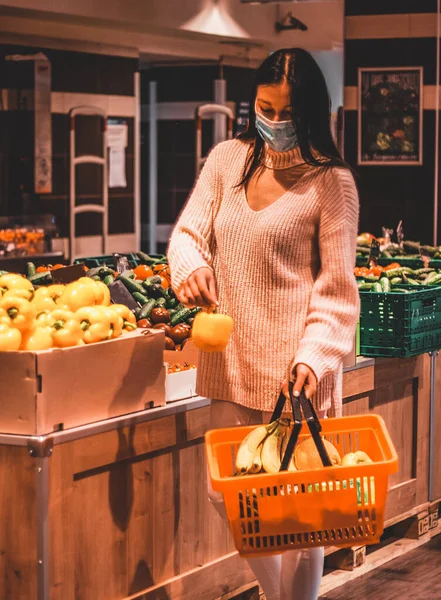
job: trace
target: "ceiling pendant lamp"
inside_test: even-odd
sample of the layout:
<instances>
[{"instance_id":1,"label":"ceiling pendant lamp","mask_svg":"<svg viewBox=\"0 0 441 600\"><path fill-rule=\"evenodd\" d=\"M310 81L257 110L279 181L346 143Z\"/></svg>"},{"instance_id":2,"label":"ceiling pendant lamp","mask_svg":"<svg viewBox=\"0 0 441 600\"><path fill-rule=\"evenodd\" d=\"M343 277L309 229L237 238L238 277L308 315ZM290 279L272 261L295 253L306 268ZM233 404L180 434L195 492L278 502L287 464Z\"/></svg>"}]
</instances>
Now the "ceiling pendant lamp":
<instances>
[{"instance_id":1,"label":"ceiling pendant lamp","mask_svg":"<svg viewBox=\"0 0 441 600\"><path fill-rule=\"evenodd\" d=\"M181 29L207 34L222 36L244 38L249 38L250 36L247 31L242 28L231 16L223 4L222 0L209 0L205 4L204 8L195 16L181 26Z\"/></svg>"}]
</instances>

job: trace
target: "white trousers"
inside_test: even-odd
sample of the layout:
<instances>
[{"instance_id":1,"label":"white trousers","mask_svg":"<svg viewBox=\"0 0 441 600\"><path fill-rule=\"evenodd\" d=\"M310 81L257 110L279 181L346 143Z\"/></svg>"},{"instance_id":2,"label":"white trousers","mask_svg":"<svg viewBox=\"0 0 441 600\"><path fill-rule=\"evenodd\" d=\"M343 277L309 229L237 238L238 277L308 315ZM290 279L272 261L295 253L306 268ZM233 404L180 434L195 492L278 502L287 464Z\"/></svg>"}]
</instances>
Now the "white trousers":
<instances>
[{"instance_id":1,"label":"white trousers","mask_svg":"<svg viewBox=\"0 0 441 600\"><path fill-rule=\"evenodd\" d=\"M266 596L266 600L317 600L323 571L324 559L324 548L312 548L305 550L291 550L278 555L267 557L259 557L247 559L249 565ZM229 402L214 399L211 404L210 423L210 429L235 426L244 426L263 423L269 419L270 415ZM214 507L223 519L227 518L222 494L213 490L211 486L210 476L208 478L208 491L209 497ZM320 419L325 415L319 414Z\"/></svg>"}]
</instances>

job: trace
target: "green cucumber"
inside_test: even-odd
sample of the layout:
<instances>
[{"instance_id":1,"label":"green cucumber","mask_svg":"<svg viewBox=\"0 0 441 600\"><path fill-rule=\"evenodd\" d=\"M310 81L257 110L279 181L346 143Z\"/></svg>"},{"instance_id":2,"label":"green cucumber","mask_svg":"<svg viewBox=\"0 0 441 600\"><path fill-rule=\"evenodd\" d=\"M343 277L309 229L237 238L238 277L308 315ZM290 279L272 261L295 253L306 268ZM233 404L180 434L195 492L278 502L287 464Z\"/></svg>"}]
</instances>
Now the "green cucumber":
<instances>
[{"instance_id":1,"label":"green cucumber","mask_svg":"<svg viewBox=\"0 0 441 600\"><path fill-rule=\"evenodd\" d=\"M116 280L120 280L125 286L129 292L133 295L134 292L137 292L143 295L145 295L144 289L143 287L139 282L135 281L124 275L119 275Z\"/></svg>"},{"instance_id":2,"label":"green cucumber","mask_svg":"<svg viewBox=\"0 0 441 600\"><path fill-rule=\"evenodd\" d=\"M101 272L102 267L93 267L92 269L91 267L87 273L87 277L92 278L93 278L100 275L100 270Z\"/></svg>"},{"instance_id":3,"label":"green cucumber","mask_svg":"<svg viewBox=\"0 0 441 600\"><path fill-rule=\"evenodd\" d=\"M37 273L35 264L32 262L27 262L26 265L26 276L28 279L36 275Z\"/></svg>"},{"instance_id":4,"label":"green cucumber","mask_svg":"<svg viewBox=\"0 0 441 600\"><path fill-rule=\"evenodd\" d=\"M383 289L381 283L377 282L374 282L372 286L372 292L377 292L375 293L383 292Z\"/></svg>"},{"instance_id":5,"label":"green cucumber","mask_svg":"<svg viewBox=\"0 0 441 600\"><path fill-rule=\"evenodd\" d=\"M198 313L202 311L202 308L198 307L194 307L196 308L191 309L191 313L190 317L187 318L187 323L189 319L194 319L194 318Z\"/></svg>"},{"instance_id":6,"label":"green cucumber","mask_svg":"<svg viewBox=\"0 0 441 600\"><path fill-rule=\"evenodd\" d=\"M166 304L167 302L165 298L163 297L161 297L156 300L156 307L166 308Z\"/></svg>"},{"instance_id":7,"label":"green cucumber","mask_svg":"<svg viewBox=\"0 0 441 600\"><path fill-rule=\"evenodd\" d=\"M407 283L408 285L419 286L420 284L417 280L410 278L408 278Z\"/></svg>"},{"instance_id":8,"label":"green cucumber","mask_svg":"<svg viewBox=\"0 0 441 600\"><path fill-rule=\"evenodd\" d=\"M393 285L397 285L402 284L402 278L400 277L395 277L391 279L390 282Z\"/></svg>"},{"instance_id":9,"label":"green cucumber","mask_svg":"<svg viewBox=\"0 0 441 600\"><path fill-rule=\"evenodd\" d=\"M420 255L420 247L421 247L419 242L411 241L403 241L403 248L405 253L409 255L416 254Z\"/></svg>"},{"instance_id":10,"label":"green cucumber","mask_svg":"<svg viewBox=\"0 0 441 600\"><path fill-rule=\"evenodd\" d=\"M105 276L103 280L103 281L107 286L111 285L114 281L115 280L113 275L112 274L108 274L110 275Z\"/></svg>"},{"instance_id":11,"label":"green cucumber","mask_svg":"<svg viewBox=\"0 0 441 600\"><path fill-rule=\"evenodd\" d=\"M142 306L144 306L149 300L149 298L142 294L138 292L134 292L132 295L135 301L136 300Z\"/></svg>"},{"instance_id":12,"label":"green cucumber","mask_svg":"<svg viewBox=\"0 0 441 600\"><path fill-rule=\"evenodd\" d=\"M185 307L182 308L182 309L177 312L171 317L170 324L173 327L178 324L186 321L186 319L190 318L192 315L192 310Z\"/></svg>"},{"instance_id":13,"label":"green cucumber","mask_svg":"<svg viewBox=\"0 0 441 600\"><path fill-rule=\"evenodd\" d=\"M155 308L156 304L156 300L154 299L149 299L143 306L140 311L138 316L138 320L141 320L145 318L149 318L150 315L153 309Z\"/></svg>"},{"instance_id":14,"label":"green cucumber","mask_svg":"<svg viewBox=\"0 0 441 600\"><path fill-rule=\"evenodd\" d=\"M430 273L427 278L425 283L427 284L431 284L433 280L437 278L440 275L435 271L431 273Z\"/></svg>"},{"instance_id":15,"label":"green cucumber","mask_svg":"<svg viewBox=\"0 0 441 600\"><path fill-rule=\"evenodd\" d=\"M165 290L160 283L155 283L148 285L144 285L142 289L146 291L148 296L148 297L153 298L157 298L156 299L164 296L165 292Z\"/></svg>"},{"instance_id":16,"label":"green cucumber","mask_svg":"<svg viewBox=\"0 0 441 600\"><path fill-rule=\"evenodd\" d=\"M403 268L401 267L393 269L386 271L385 272L386 276L390 279L398 277L401 277L403 272Z\"/></svg>"},{"instance_id":17,"label":"green cucumber","mask_svg":"<svg viewBox=\"0 0 441 600\"><path fill-rule=\"evenodd\" d=\"M369 282L374 283L379 281L379 277L377 276L371 275L362 276L364 277L362 278L367 282Z\"/></svg>"},{"instance_id":18,"label":"green cucumber","mask_svg":"<svg viewBox=\"0 0 441 600\"><path fill-rule=\"evenodd\" d=\"M438 249L435 247L428 245L423 245L425 246L421 246L421 252L425 254L426 255L432 256L436 253Z\"/></svg>"},{"instance_id":19,"label":"green cucumber","mask_svg":"<svg viewBox=\"0 0 441 600\"><path fill-rule=\"evenodd\" d=\"M430 285L440 285L441 283L441 274L437 274L436 277L432 278L431 280L427 282Z\"/></svg>"},{"instance_id":20,"label":"green cucumber","mask_svg":"<svg viewBox=\"0 0 441 600\"><path fill-rule=\"evenodd\" d=\"M146 278L143 282L143 286L147 288L149 286L155 284L159 284L161 283L161 279L160 276L153 276Z\"/></svg>"},{"instance_id":21,"label":"green cucumber","mask_svg":"<svg viewBox=\"0 0 441 600\"><path fill-rule=\"evenodd\" d=\"M45 271L47 272L38 273L30 277L29 280L33 285L50 285L52 282L52 276L50 271Z\"/></svg>"},{"instance_id":22,"label":"green cucumber","mask_svg":"<svg viewBox=\"0 0 441 600\"><path fill-rule=\"evenodd\" d=\"M373 283L369 283L361 282L358 285L358 289L361 291L371 291L374 284Z\"/></svg>"},{"instance_id":23,"label":"green cucumber","mask_svg":"<svg viewBox=\"0 0 441 600\"><path fill-rule=\"evenodd\" d=\"M384 277L381 277L380 282L379 282L383 292L390 292L391 288L391 283L387 277L386 276L382 276Z\"/></svg>"},{"instance_id":24,"label":"green cucumber","mask_svg":"<svg viewBox=\"0 0 441 600\"><path fill-rule=\"evenodd\" d=\"M177 298L168 298L170 299L166 300L166 308L171 309L175 308L178 304L179 302Z\"/></svg>"}]
</instances>

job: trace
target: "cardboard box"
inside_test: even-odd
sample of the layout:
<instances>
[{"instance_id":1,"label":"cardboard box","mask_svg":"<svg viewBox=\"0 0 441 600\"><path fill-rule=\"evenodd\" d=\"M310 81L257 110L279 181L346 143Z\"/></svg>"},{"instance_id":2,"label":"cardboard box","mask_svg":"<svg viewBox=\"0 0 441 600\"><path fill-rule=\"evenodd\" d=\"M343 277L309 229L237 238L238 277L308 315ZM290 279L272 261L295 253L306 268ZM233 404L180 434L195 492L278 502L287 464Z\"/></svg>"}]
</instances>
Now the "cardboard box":
<instances>
[{"instance_id":1,"label":"cardboard box","mask_svg":"<svg viewBox=\"0 0 441 600\"><path fill-rule=\"evenodd\" d=\"M172 402L191 398L196 396L196 385L197 369L192 369L181 372L166 374L166 402Z\"/></svg>"},{"instance_id":2,"label":"cardboard box","mask_svg":"<svg viewBox=\"0 0 441 600\"><path fill-rule=\"evenodd\" d=\"M175 351L167 350L164 351L164 362L171 365L176 364L185 364L183 363L192 364L198 366L199 350L195 347L194 342L190 339L184 346L183 350L179 351Z\"/></svg>"},{"instance_id":3,"label":"cardboard box","mask_svg":"<svg viewBox=\"0 0 441 600\"><path fill-rule=\"evenodd\" d=\"M67 429L142 410L151 406L161 406L165 404L165 376L163 364L164 332L138 330L114 340L79 347L32 352L2 352L0 363L0 432L27 435L43 435L59 429Z\"/></svg>"}]
</instances>

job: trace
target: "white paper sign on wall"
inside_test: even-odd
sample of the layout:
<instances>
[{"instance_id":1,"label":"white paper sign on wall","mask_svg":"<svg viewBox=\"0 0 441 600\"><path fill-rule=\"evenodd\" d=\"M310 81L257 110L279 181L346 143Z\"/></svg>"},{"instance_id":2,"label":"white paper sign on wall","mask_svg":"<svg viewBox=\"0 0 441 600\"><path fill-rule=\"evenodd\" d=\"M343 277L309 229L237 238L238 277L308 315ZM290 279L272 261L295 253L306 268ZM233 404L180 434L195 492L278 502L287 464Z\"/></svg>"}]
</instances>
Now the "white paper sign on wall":
<instances>
[{"instance_id":1,"label":"white paper sign on wall","mask_svg":"<svg viewBox=\"0 0 441 600\"><path fill-rule=\"evenodd\" d=\"M109 180L108 182L109 188L127 188L125 149L128 144L128 127L126 122L115 119L108 119L107 128L107 143L109 150Z\"/></svg>"}]
</instances>

